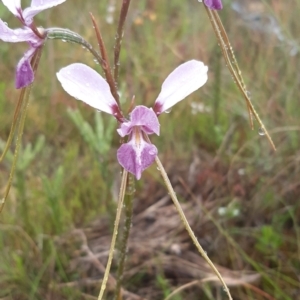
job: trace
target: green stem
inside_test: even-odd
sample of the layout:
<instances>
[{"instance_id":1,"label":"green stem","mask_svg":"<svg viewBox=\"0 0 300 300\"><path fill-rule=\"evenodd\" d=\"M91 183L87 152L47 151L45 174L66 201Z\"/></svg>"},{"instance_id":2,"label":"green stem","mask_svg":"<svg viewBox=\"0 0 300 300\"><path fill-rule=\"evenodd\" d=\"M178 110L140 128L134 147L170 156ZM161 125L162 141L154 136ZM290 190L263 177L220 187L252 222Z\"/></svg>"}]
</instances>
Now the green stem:
<instances>
[{"instance_id":1,"label":"green stem","mask_svg":"<svg viewBox=\"0 0 300 300\"><path fill-rule=\"evenodd\" d=\"M115 295L114 300L122 299L120 292L123 280L123 276L126 258L127 256L127 248L130 231L132 223L133 203L133 198L135 191L135 183L133 175L129 174L128 176L128 180L127 184L125 197L124 201L125 209L125 224L123 232L123 234L119 250L120 254L118 265L117 276L117 282L115 291Z\"/></svg>"},{"instance_id":2,"label":"green stem","mask_svg":"<svg viewBox=\"0 0 300 300\"><path fill-rule=\"evenodd\" d=\"M116 84L118 81L119 71L119 67L120 63L119 60L121 48L121 45L124 33L124 26L128 11L130 3L131 0L123 0L120 14L118 26L115 38L116 42L115 41L114 52L114 77Z\"/></svg>"},{"instance_id":3,"label":"green stem","mask_svg":"<svg viewBox=\"0 0 300 300\"><path fill-rule=\"evenodd\" d=\"M118 230L122 209L125 195L126 191L127 181L128 172L124 169L123 172L120 190L117 209L112 239L111 244L109 251L109 255L107 264L104 275L99 294L98 299L99 300L101 300L103 297L109 275L110 270L114 252L116 240L118 234Z\"/></svg>"},{"instance_id":4,"label":"green stem","mask_svg":"<svg viewBox=\"0 0 300 300\"><path fill-rule=\"evenodd\" d=\"M219 272L216 268L213 263L209 258L207 254L202 247L198 241L196 237L187 220L179 202L173 188L166 172L163 166L158 157L157 156L155 160L156 162L159 170L162 176L170 195L183 223L189 235L196 247L199 252L212 269L216 275L218 277L224 288L224 290L228 295L229 299L232 300L232 298L229 289L226 284L224 280Z\"/></svg>"}]
</instances>

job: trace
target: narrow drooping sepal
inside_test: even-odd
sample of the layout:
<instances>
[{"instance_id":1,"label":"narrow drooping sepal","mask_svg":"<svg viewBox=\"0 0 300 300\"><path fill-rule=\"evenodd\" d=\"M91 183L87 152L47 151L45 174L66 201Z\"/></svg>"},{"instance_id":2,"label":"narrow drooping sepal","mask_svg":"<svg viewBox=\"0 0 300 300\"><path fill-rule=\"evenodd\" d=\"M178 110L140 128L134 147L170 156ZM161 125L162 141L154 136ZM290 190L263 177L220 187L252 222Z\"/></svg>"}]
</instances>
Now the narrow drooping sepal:
<instances>
[{"instance_id":1,"label":"narrow drooping sepal","mask_svg":"<svg viewBox=\"0 0 300 300\"><path fill-rule=\"evenodd\" d=\"M154 112L158 115L167 110L205 84L207 80L207 75L208 67L204 65L201 61L191 60L181 65L174 70L166 79L162 85L161 91L156 100L154 106Z\"/></svg>"},{"instance_id":2,"label":"narrow drooping sepal","mask_svg":"<svg viewBox=\"0 0 300 300\"><path fill-rule=\"evenodd\" d=\"M143 171L151 165L154 161L157 154L157 148L152 144L147 143L140 135L137 140L137 136L133 135L129 142L125 144L121 145L117 152L117 157L118 161L123 168L135 176L137 180L139 180Z\"/></svg>"},{"instance_id":3,"label":"narrow drooping sepal","mask_svg":"<svg viewBox=\"0 0 300 300\"><path fill-rule=\"evenodd\" d=\"M130 134L134 126L138 126L147 134L151 134L155 133L155 134L159 135L160 129L160 125L157 117L153 110L144 106L136 106L130 115L130 121L125 122L121 124L121 127L117 130L120 136L124 137L125 136Z\"/></svg>"},{"instance_id":4,"label":"narrow drooping sepal","mask_svg":"<svg viewBox=\"0 0 300 300\"><path fill-rule=\"evenodd\" d=\"M29 26L32 22L34 20L32 20L35 15L47 9L58 5L66 1L67 0L46 0L48 1L42 0L32 0L31 5L31 6L25 9L24 8L23 15L22 13L26 25Z\"/></svg>"},{"instance_id":5,"label":"narrow drooping sepal","mask_svg":"<svg viewBox=\"0 0 300 300\"><path fill-rule=\"evenodd\" d=\"M107 82L94 70L86 65L79 63L75 63L63 68L57 73L57 77L65 91L75 98L82 101L91 106L101 111L114 115L119 112L118 106L114 98L111 93L110 88Z\"/></svg>"},{"instance_id":6,"label":"narrow drooping sepal","mask_svg":"<svg viewBox=\"0 0 300 300\"><path fill-rule=\"evenodd\" d=\"M204 4L209 8L213 10L221 10L223 8L222 1L220 0L204 0Z\"/></svg>"},{"instance_id":7,"label":"narrow drooping sepal","mask_svg":"<svg viewBox=\"0 0 300 300\"><path fill-rule=\"evenodd\" d=\"M25 87L32 83L34 80L34 72L33 72L31 64L31 60L36 50L37 49L31 48L30 48L24 55L20 61L19 62L16 69L16 74L15 85L17 89Z\"/></svg>"}]
</instances>

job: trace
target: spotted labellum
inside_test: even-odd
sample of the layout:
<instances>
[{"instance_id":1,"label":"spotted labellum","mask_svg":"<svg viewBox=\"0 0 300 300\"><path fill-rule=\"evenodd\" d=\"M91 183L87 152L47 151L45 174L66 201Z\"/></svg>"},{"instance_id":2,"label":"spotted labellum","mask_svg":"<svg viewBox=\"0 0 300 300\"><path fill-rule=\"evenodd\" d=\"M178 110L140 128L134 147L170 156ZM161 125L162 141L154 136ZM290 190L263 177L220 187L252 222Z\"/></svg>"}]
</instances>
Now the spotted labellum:
<instances>
[{"instance_id":1,"label":"spotted labellum","mask_svg":"<svg viewBox=\"0 0 300 300\"><path fill-rule=\"evenodd\" d=\"M148 108L141 105L137 106L132 110L128 119L124 118L119 106L111 93L108 83L95 71L86 65L79 63L72 64L62 69L57 73L57 77L65 91L77 99L82 101L96 109L112 115L119 121L120 125L117 130L118 134L122 137L128 136L128 141L120 146L117 152L117 158L120 165L139 180L143 171L153 163L158 152L156 146L148 142L147 136L153 134L159 135L160 131L160 125L157 117L162 113L167 111L177 103L205 84L207 80L207 75L208 67L199 61L191 60L177 67L166 79L162 85L161 91L154 104L153 108Z\"/></svg>"},{"instance_id":2,"label":"spotted labellum","mask_svg":"<svg viewBox=\"0 0 300 300\"><path fill-rule=\"evenodd\" d=\"M23 26L22 28L10 29L4 21L0 19L0 39L5 42L17 43L18 42L27 42L29 45L29 49L25 53L17 65L16 70L16 75L15 84L16 88L22 88L27 86L33 82L34 78L34 73L31 64L31 60L37 51L44 43L46 36L45 31L41 28L37 28L34 24L33 17L44 10L60 4L67 0L31 0L31 6L23 10L21 7L21 0L2 0L2 2L20 21Z\"/></svg>"}]
</instances>

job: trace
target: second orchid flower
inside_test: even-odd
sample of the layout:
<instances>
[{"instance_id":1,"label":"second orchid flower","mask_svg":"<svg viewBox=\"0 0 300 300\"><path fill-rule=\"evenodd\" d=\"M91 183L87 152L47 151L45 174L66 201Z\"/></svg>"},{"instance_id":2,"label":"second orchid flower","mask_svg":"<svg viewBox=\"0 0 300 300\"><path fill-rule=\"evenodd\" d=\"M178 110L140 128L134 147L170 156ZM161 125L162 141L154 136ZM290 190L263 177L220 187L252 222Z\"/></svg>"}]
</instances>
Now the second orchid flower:
<instances>
[{"instance_id":1,"label":"second orchid flower","mask_svg":"<svg viewBox=\"0 0 300 300\"><path fill-rule=\"evenodd\" d=\"M33 17L44 10L60 4L67 0L31 0L31 6L23 10L21 7L21 0L2 0L3 4L19 19L23 26L22 28L14 29L10 29L5 22L0 19L0 39L6 42L16 43L17 42L27 42L29 45L29 49L25 53L17 65L16 70L16 74L15 85L17 89L25 87L32 83L34 79L34 73L31 64L31 60L36 52L43 44L46 38L46 34L44 30L35 26L33 21Z\"/></svg>"}]
</instances>

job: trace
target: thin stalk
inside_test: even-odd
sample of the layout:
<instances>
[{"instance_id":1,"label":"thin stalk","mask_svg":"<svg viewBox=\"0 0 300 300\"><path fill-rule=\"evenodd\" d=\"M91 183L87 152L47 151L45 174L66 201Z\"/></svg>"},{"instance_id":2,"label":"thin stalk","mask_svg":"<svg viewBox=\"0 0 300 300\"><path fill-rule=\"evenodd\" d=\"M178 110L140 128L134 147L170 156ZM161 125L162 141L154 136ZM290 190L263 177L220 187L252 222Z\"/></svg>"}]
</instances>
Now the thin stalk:
<instances>
[{"instance_id":1,"label":"thin stalk","mask_svg":"<svg viewBox=\"0 0 300 300\"><path fill-rule=\"evenodd\" d=\"M124 227L123 234L119 250L120 256L118 264L117 277L117 281L114 298L115 300L122 299L121 291L121 287L123 282L123 276L126 258L127 256L127 248L130 231L132 223L133 207L133 198L135 191L135 181L133 175L128 174L128 180L126 188L126 192L124 201L125 209L125 223Z\"/></svg>"},{"instance_id":2,"label":"thin stalk","mask_svg":"<svg viewBox=\"0 0 300 300\"><path fill-rule=\"evenodd\" d=\"M231 67L234 68L243 89L246 93L250 100L250 96L245 83L244 82L241 72L232 47L231 45L225 29L221 20L217 12L213 10L211 12L214 17L216 23L219 28L221 36L222 36L225 47L225 49L229 55L231 59ZM250 126L253 131L254 128L253 119L253 115L251 109L251 108L247 102L248 114L249 114Z\"/></svg>"},{"instance_id":3,"label":"thin stalk","mask_svg":"<svg viewBox=\"0 0 300 300\"><path fill-rule=\"evenodd\" d=\"M118 234L118 230L122 209L125 195L126 191L127 181L128 172L125 170L123 170L122 178L119 196L117 209L112 239L110 248L109 253L108 261L106 267L104 275L99 294L98 299L98 300L102 300L106 286L109 275L110 270L114 252L116 240Z\"/></svg>"},{"instance_id":4,"label":"thin stalk","mask_svg":"<svg viewBox=\"0 0 300 300\"><path fill-rule=\"evenodd\" d=\"M119 106L120 108L119 95L117 91L117 84L112 75L111 69L106 49L100 30L95 21L94 17L91 12L90 14L93 24L96 34L100 50L102 61L103 62L101 65L103 70L105 74L106 79L110 87L111 92Z\"/></svg>"},{"instance_id":5,"label":"thin stalk","mask_svg":"<svg viewBox=\"0 0 300 300\"><path fill-rule=\"evenodd\" d=\"M187 220L179 202L165 170L162 164L157 156L155 160L157 164L159 170L162 176L168 190L170 196L176 208L185 227L189 235L196 247L198 251L212 269L216 275L219 279L223 286L224 290L227 294L230 300L232 300L232 297L228 288L224 280L221 275L200 244L197 239Z\"/></svg>"},{"instance_id":6,"label":"thin stalk","mask_svg":"<svg viewBox=\"0 0 300 300\"><path fill-rule=\"evenodd\" d=\"M221 97L221 79L222 81L221 74L221 62L220 49L217 47L215 51L216 55L212 57L214 57L214 61L215 79L213 85L214 85L213 90L214 97L213 102L213 112L214 124L215 126L219 124L219 109Z\"/></svg>"},{"instance_id":7,"label":"thin stalk","mask_svg":"<svg viewBox=\"0 0 300 300\"><path fill-rule=\"evenodd\" d=\"M121 48L121 45L124 33L124 26L128 11L130 3L131 0L123 0L123 1L120 14L118 26L115 38L116 42L115 41L114 52L114 78L116 83L118 82L119 72L119 64L120 66L119 60Z\"/></svg>"},{"instance_id":8,"label":"thin stalk","mask_svg":"<svg viewBox=\"0 0 300 300\"><path fill-rule=\"evenodd\" d=\"M4 196L0 201L0 215L2 211L7 199L13 179L15 171L22 139L27 112L32 84L22 89L19 100L17 105L21 107L16 109L14 118L16 118L15 122L12 126L9 138L3 154L2 153L1 160L5 155L8 150L8 148L11 143L13 136L13 132L17 125L17 121L19 113L21 114L21 119L20 117L19 123L16 143L16 147L14 153L14 157L12 165L9 176L8 182L5 189ZM31 62L32 67L34 74L36 74L42 51L42 46L35 54ZM16 116L16 110L20 110L19 111Z\"/></svg>"},{"instance_id":9,"label":"thin stalk","mask_svg":"<svg viewBox=\"0 0 300 300\"><path fill-rule=\"evenodd\" d=\"M225 30L219 17L217 13L211 10L204 5L205 8L210 20L217 38L219 42L222 52L224 58L227 66L233 78L244 97L246 102L250 118L250 123L252 128L252 114L253 114L260 126L260 131L264 133L267 137L270 144L272 148L276 151L276 148L273 141L266 128L261 120L252 103L242 77L242 74L239 68L236 60L231 46ZM235 66L234 68L232 62Z\"/></svg>"},{"instance_id":10,"label":"thin stalk","mask_svg":"<svg viewBox=\"0 0 300 300\"><path fill-rule=\"evenodd\" d=\"M5 189L4 196L0 201L0 215L6 202L7 197L9 193L11 185L13 180L17 162L19 153L24 126L26 118L28 105L29 101L29 97L31 86L32 85L30 85L23 89L25 89L25 97L23 101L21 111L22 109L21 115L22 113L21 118L19 122L18 132L16 142L16 147L15 149L13 163L10 172L8 182Z\"/></svg>"},{"instance_id":11,"label":"thin stalk","mask_svg":"<svg viewBox=\"0 0 300 300\"><path fill-rule=\"evenodd\" d=\"M22 105L23 97L24 99L25 88L22 88L20 93L19 97L15 110L12 123L7 141L4 149L2 154L0 158L0 163L1 163L10 147L13 139L14 133L18 122L19 115Z\"/></svg>"}]
</instances>

